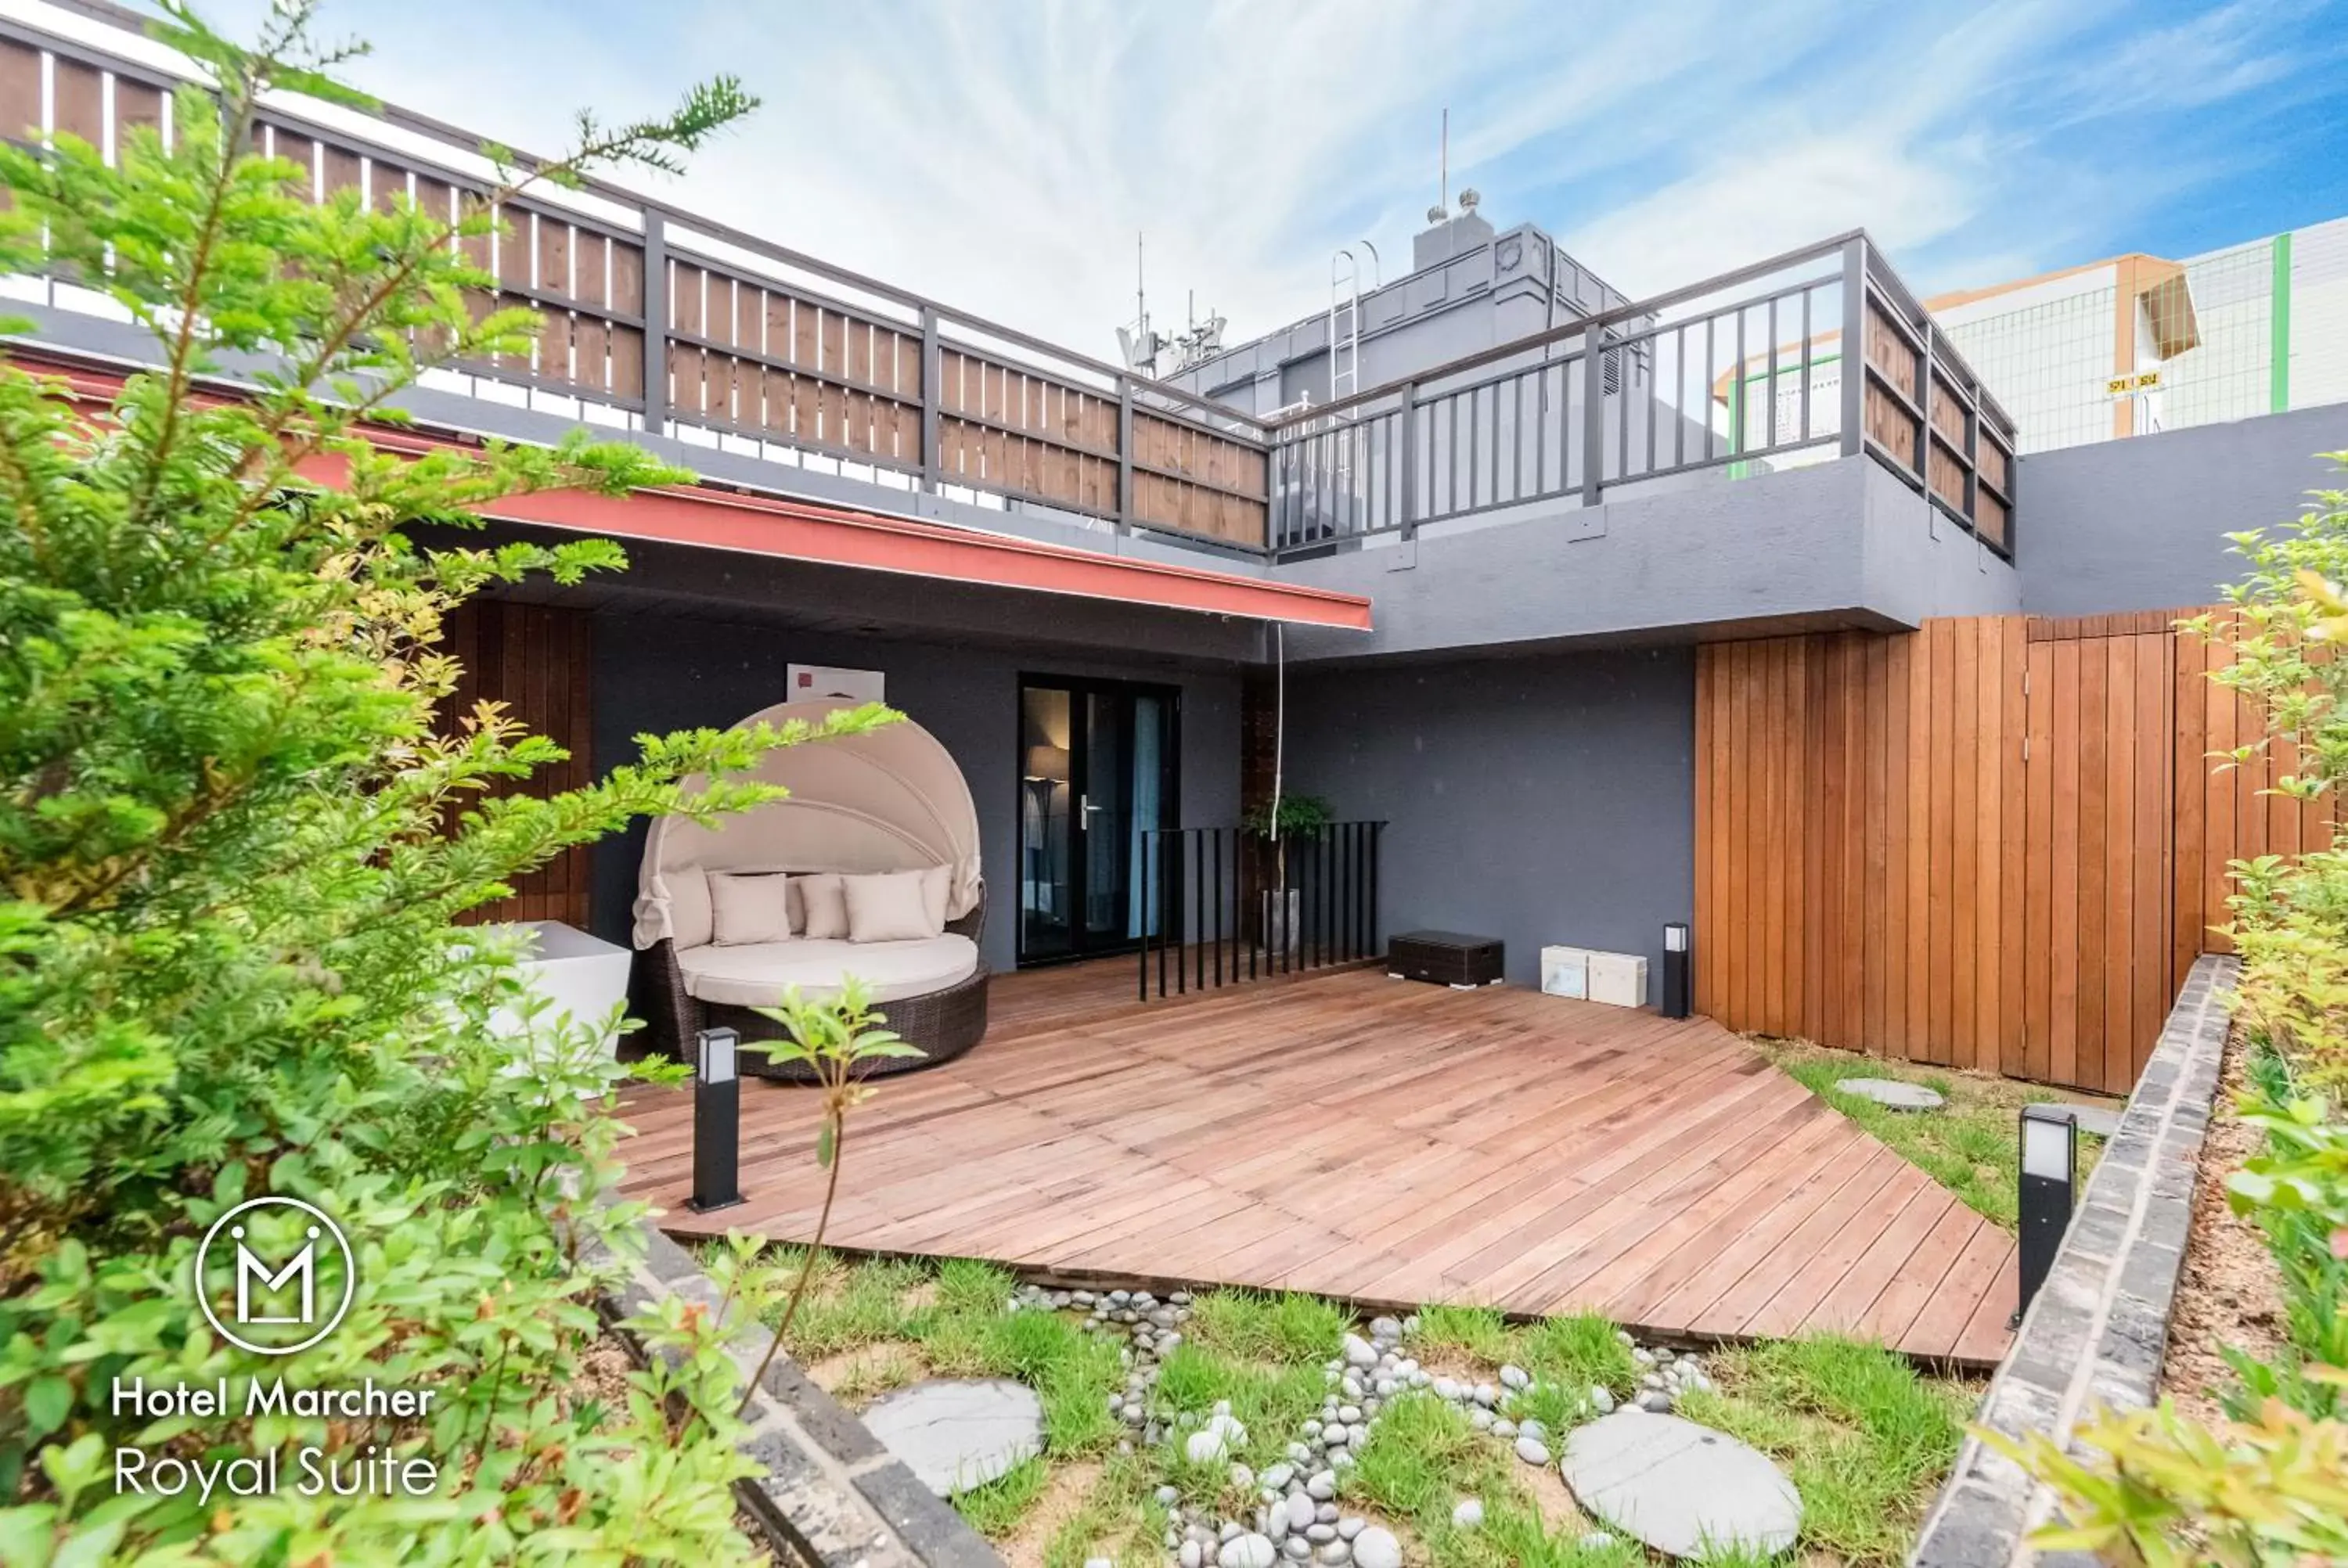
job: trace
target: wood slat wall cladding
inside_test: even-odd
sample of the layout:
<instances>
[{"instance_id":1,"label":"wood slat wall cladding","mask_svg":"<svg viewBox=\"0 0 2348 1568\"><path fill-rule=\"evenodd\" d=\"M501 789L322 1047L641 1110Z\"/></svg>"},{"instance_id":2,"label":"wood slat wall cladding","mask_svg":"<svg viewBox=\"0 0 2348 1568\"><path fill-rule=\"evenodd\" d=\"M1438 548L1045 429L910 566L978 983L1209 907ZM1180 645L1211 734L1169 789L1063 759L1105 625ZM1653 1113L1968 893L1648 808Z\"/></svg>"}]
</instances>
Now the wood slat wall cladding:
<instances>
[{"instance_id":1,"label":"wood slat wall cladding","mask_svg":"<svg viewBox=\"0 0 2348 1568\"><path fill-rule=\"evenodd\" d=\"M2220 949L2228 860L2312 846L2329 835L2328 811L2260 793L2291 764L2282 757L2218 772L2207 756L2254 733L2255 720L2231 693L2203 678L2222 653L2171 631L2179 611L2057 622L2007 617L1934 620L1914 634L1834 633L1704 646L1697 682L1697 1006L1727 1025L1904 1059L2115 1092L2132 1086L2193 956Z\"/></svg>"},{"instance_id":2,"label":"wood slat wall cladding","mask_svg":"<svg viewBox=\"0 0 2348 1568\"><path fill-rule=\"evenodd\" d=\"M462 605L448 624L448 648L465 671L443 721L471 712L479 701L499 702L531 733L546 735L571 753L566 761L501 788L537 794L582 786L591 781L592 620L586 612L572 609L477 600ZM565 851L545 866L516 880L514 895L472 912L470 921L554 919L585 928L589 920L590 853L582 845Z\"/></svg>"}]
</instances>

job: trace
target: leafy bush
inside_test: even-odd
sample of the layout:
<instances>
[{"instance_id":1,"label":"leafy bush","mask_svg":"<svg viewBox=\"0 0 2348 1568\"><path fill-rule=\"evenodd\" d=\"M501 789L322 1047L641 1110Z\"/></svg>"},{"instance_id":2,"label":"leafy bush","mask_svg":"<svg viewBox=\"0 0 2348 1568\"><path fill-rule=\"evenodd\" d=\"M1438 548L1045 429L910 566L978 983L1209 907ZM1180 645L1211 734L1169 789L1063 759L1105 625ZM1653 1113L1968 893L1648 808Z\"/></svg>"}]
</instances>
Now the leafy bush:
<instances>
[{"instance_id":1,"label":"leafy bush","mask_svg":"<svg viewBox=\"0 0 2348 1568\"><path fill-rule=\"evenodd\" d=\"M654 812L709 817L771 796L733 774L808 729L645 737L640 763L548 798L488 793L561 756L489 703L436 729L458 672L438 641L449 610L484 587L542 572L563 583L622 563L608 542L428 550L403 535L412 523L463 524L500 495L567 487L613 493L683 477L624 444L382 452L368 427L398 422L395 398L430 363L529 353L533 312L474 310L495 286L454 241L488 233L518 177L451 224L403 200L378 211L346 192L314 204L292 164L251 154L258 101L279 88L362 104L329 78L342 54L311 44L308 5L292 0L246 50L174 5L157 32L209 73L211 90L175 94L173 146L129 130L114 167L83 142L0 146L0 271L58 271L108 294L159 341L158 364L104 403L0 362L0 1561L90 1563L160 1554L193 1563L553 1560L729 1563L749 1554L734 1524L733 1369L703 1318L675 1307L640 1328L683 1359L593 1391L578 1386L581 1358L601 1335L577 1242L632 1216L601 1203L617 1170L604 1098L618 1075L587 1030L532 1016L527 1041L498 1040L492 1016L525 1001L510 941L450 924L563 849ZM355 1251L356 1299L338 1329L313 1349L270 1361L214 1334L190 1287L198 1237L232 1206L262 1193L304 1198L337 1219ZM344 1460L377 1449L439 1463L429 1496L117 1492L114 1454L134 1450L198 1461L306 1445ZM437 1402L418 1419L145 1418L113 1407L114 1380L242 1388L282 1376L291 1387L428 1388ZM664 118L609 129L582 115L574 155L532 177L561 180L613 160L667 167L754 104L723 78ZM241 398L199 390L233 354L256 384Z\"/></svg>"},{"instance_id":2,"label":"leafy bush","mask_svg":"<svg viewBox=\"0 0 2348 1568\"><path fill-rule=\"evenodd\" d=\"M2072 1459L2041 1432L2018 1446L2002 1444L2063 1495L2071 1521L2036 1532L2032 1543L2044 1551L2091 1551L2111 1561L2166 1568L2209 1563L2251 1568L2348 1561L2348 1425L2311 1419L2276 1400L2266 1403L2256 1421L2233 1422L2213 1432L2168 1405L2104 1418L2079 1431L2078 1441L2106 1458L2093 1465Z\"/></svg>"},{"instance_id":3,"label":"leafy bush","mask_svg":"<svg viewBox=\"0 0 2348 1568\"><path fill-rule=\"evenodd\" d=\"M2093 1421L2078 1436L2100 1459L2089 1464L2068 1457L2042 1435L2000 1446L2055 1488L2066 1517L2033 1538L2042 1549L2091 1550L2119 1563L2262 1564L2348 1560L2348 854L2335 831L2333 842L2291 860L2271 856L2235 864L2232 937L2243 965L2234 1015L2249 1043L2248 1090L2234 1112L2266 1133L2264 1149L2228 1179L2229 1202L2258 1223L2277 1266L2286 1304L2286 1347L2270 1361L2228 1348L2240 1386L2225 1398L2230 1419L2211 1429L2162 1406ZM2210 678L2241 694L2264 715L2266 733L2219 762L2230 766L2281 745L2288 766L2273 788L2298 800L2335 797L2348 774L2348 665L2336 655L2348 632L2348 492L2331 490L2276 536L2253 531L2233 538L2252 569L2229 594L2231 613L2186 622L2188 632L2228 643L2230 658Z\"/></svg>"},{"instance_id":4,"label":"leafy bush","mask_svg":"<svg viewBox=\"0 0 2348 1568\"><path fill-rule=\"evenodd\" d=\"M1250 808L1242 816L1242 827L1251 835L1267 839L1316 832L1334 821L1334 808L1323 796L1283 793L1275 804L1269 799Z\"/></svg>"}]
</instances>

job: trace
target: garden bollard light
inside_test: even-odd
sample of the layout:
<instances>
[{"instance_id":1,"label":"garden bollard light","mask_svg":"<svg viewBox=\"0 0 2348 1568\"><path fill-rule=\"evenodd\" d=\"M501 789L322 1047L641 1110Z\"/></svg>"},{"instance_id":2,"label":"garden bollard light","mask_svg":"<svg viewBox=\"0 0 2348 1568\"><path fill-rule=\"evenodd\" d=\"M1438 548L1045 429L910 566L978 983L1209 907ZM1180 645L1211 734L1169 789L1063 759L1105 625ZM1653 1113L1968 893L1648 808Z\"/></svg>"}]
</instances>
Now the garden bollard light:
<instances>
[{"instance_id":1,"label":"garden bollard light","mask_svg":"<svg viewBox=\"0 0 2348 1568\"><path fill-rule=\"evenodd\" d=\"M1686 1019L1691 1011L1690 928L1685 923L1671 922L1663 927L1663 951L1660 1015L1671 1019Z\"/></svg>"},{"instance_id":2,"label":"garden bollard light","mask_svg":"<svg viewBox=\"0 0 2348 1568\"><path fill-rule=\"evenodd\" d=\"M2024 1105L2020 1116L2021 1153L2019 1177L2019 1302L2012 1323L2017 1327L2049 1274L2073 1212L2076 1161L2076 1123L2068 1107L2035 1103Z\"/></svg>"},{"instance_id":3,"label":"garden bollard light","mask_svg":"<svg viewBox=\"0 0 2348 1568\"><path fill-rule=\"evenodd\" d=\"M695 1187L686 1205L698 1214L724 1209L745 1202L738 1187L738 1132L739 1085L736 1060L738 1034L733 1029L720 1028L698 1031L695 1084L693 1173Z\"/></svg>"}]
</instances>

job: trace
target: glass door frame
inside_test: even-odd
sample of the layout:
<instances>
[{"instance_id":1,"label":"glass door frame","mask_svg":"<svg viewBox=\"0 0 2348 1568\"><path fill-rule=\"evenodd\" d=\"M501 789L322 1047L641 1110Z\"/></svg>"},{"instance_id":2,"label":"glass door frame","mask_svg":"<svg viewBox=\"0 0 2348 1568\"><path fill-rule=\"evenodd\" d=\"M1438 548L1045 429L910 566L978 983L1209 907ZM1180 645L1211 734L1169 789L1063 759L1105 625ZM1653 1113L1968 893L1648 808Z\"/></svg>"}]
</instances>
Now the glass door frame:
<instances>
[{"instance_id":1,"label":"glass door frame","mask_svg":"<svg viewBox=\"0 0 2348 1568\"><path fill-rule=\"evenodd\" d=\"M1179 826L1181 767L1182 688L1172 683L1023 671L1018 673L1013 710L1014 777L1022 795L1014 815L1014 862L1022 873L1014 888L1014 961L1017 968L1040 968L1136 951L1142 938L1135 934L1105 940L1088 934L1084 917L1084 880L1089 862L1085 812L1074 804L1068 814L1069 943L1067 950L1032 955L1028 950L1024 876L1027 857L1025 764L1026 751L1026 692L1036 688L1067 692L1070 697L1070 793L1077 803L1086 798L1092 764L1088 734L1081 711L1087 696L1111 696L1126 703L1128 744L1135 743L1134 698L1151 697L1162 702L1166 717L1160 789L1160 826ZM1137 836L1126 870L1128 906L1133 885L1144 875Z\"/></svg>"}]
</instances>

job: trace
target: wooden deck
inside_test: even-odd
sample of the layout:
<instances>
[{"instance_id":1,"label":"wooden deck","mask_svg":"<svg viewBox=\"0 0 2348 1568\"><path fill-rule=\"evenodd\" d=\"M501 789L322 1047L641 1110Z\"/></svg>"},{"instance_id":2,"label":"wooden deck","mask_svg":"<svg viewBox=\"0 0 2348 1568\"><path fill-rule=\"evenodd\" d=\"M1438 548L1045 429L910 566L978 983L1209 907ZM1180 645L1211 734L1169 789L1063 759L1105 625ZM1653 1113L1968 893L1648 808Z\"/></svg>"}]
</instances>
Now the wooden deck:
<instances>
[{"instance_id":1,"label":"wooden deck","mask_svg":"<svg viewBox=\"0 0 2348 1568\"><path fill-rule=\"evenodd\" d=\"M1704 1339L1838 1329L1879 1339L1916 1356L1981 1367L2003 1355L2017 1286L2013 1240L1708 1020L1676 1021L1504 987L1465 994L1355 970L1148 1005L1110 1001L1106 964L1002 977L991 1037L963 1061L886 1083L852 1122L831 1242L850 1250L980 1256L1059 1276L1295 1288L1385 1307L1461 1300L1535 1315L1590 1307L1658 1337ZM684 1091L633 1092L627 1191L668 1211L664 1224L681 1235L739 1230L804 1242L815 1223L814 1101L808 1091L750 1082L744 1092L744 1205L705 1217L688 1212L690 1114ZM1131 960L1109 961L1128 984Z\"/></svg>"}]
</instances>

